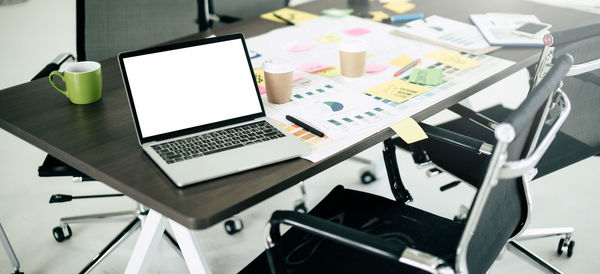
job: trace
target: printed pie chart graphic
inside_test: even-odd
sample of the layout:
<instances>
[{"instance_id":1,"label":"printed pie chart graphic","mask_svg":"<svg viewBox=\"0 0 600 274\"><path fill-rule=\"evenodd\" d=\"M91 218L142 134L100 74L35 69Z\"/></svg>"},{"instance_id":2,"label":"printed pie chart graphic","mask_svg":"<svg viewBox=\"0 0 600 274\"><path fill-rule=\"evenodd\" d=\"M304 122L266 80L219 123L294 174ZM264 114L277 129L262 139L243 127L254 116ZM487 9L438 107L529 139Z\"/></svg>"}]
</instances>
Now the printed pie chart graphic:
<instances>
[{"instance_id":1,"label":"printed pie chart graphic","mask_svg":"<svg viewBox=\"0 0 600 274\"><path fill-rule=\"evenodd\" d=\"M332 111L335 112L342 110L344 106L341 103L333 101L324 101L326 102L322 102L330 107L331 107Z\"/></svg>"}]
</instances>

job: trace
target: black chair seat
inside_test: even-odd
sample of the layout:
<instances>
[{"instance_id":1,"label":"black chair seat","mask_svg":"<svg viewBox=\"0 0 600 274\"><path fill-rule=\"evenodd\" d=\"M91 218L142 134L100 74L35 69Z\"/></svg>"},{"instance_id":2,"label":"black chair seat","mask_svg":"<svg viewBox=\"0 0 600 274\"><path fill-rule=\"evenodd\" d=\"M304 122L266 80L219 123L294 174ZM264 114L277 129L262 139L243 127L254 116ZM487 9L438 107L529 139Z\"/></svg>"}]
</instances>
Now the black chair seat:
<instances>
[{"instance_id":1,"label":"black chair seat","mask_svg":"<svg viewBox=\"0 0 600 274\"><path fill-rule=\"evenodd\" d=\"M426 251L443 259L453 266L457 246L463 229L463 224L382 197L337 186L312 210L309 214L378 236L389 241L401 241L414 248ZM283 235L281 240L287 267L290 273L423 273L417 269L398 263L393 262L325 240L296 229L290 229ZM269 269L265 253L264 252L239 273L268 273ZM332 264L327 262L339 261L341 259L345 264ZM339 258L341 253L345 258ZM295 247L292 251L289 247Z\"/></svg>"},{"instance_id":2,"label":"black chair seat","mask_svg":"<svg viewBox=\"0 0 600 274\"><path fill-rule=\"evenodd\" d=\"M423 140L423 147L427 152L431 160L438 166L454 175L464 181L478 188L485 174L485 169L483 167L488 165L489 156L476 154L455 146L451 146L445 143L431 139ZM547 174L597 154L596 150L584 143L568 135L561 131L559 131L556 137L537 167L538 171L536 178L539 178ZM495 139L493 133L474 123L465 118L461 118L438 125L439 127L484 141L494 145ZM506 108L501 105L497 105L479 112L482 114L496 121L502 121L509 115L512 110ZM472 167L466 170L464 166ZM547 129L546 125L543 129Z\"/></svg>"}]
</instances>

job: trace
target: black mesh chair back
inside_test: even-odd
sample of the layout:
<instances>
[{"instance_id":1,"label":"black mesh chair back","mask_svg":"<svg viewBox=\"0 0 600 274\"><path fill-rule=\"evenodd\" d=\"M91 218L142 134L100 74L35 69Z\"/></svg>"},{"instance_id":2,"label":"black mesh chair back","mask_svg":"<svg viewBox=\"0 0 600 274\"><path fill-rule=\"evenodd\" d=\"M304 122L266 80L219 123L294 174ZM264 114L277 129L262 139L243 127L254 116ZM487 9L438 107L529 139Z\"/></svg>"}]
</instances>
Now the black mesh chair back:
<instances>
[{"instance_id":1,"label":"black mesh chair back","mask_svg":"<svg viewBox=\"0 0 600 274\"><path fill-rule=\"evenodd\" d=\"M77 0L76 4L77 30L77 56L79 61L88 60L100 61L115 56L120 52L144 48L195 33L199 31L198 16L205 14L198 11L198 3L194 0L137 0L115 1L89 0Z\"/></svg>"},{"instance_id":2,"label":"black mesh chair back","mask_svg":"<svg viewBox=\"0 0 600 274\"><path fill-rule=\"evenodd\" d=\"M467 249L466 258L469 273L483 273L488 269L509 239L520 231L524 227L528 212L526 189L522 176L517 178L500 180L491 190L480 215L475 216L476 220L472 220L473 209L466 222L475 222L475 230ZM539 85L530 92L524 102L505 119L503 123L510 124L516 133L514 140L509 145L506 154L506 161L518 161L528 156L533 138L540 121L546 119L542 114L547 101L558 87L573 62L571 56L562 56L556 63L554 67ZM477 200L476 196L472 208L476 206ZM470 233L467 228L464 233ZM486 177L490 175L490 169ZM482 195L478 191L477 196ZM493 162L493 157L489 160Z\"/></svg>"},{"instance_id":3,"label":"black mesh chair back","mask_svg":"<svg viewBox=\"0 0 600 274\"><path fill-rule=\"evenodd\" d=\"M289 0L253 0L249 1L227 0L208 0L209 13L214 16L217 21L227 23L258 16L265 13L289 6Z\"/></svg>"},{"instance_id":4,"label":"black mesh chair back","mask_svg":"<svg viewBox=\"0 0 600 274\"><path fill-rule=\"evenodd\" d=\"M573 107L570 115L561 129L560 134L549 149L547 154L540 162L538 166L538 178L579 161L600 153L600 107L600 68L582 74L565 77L563 89L569 98ZM553 54L554 59L567 53L573 56L576 65L600 59L600 24L596 24L580 28L552 34L558 36ZM576 43L564 39L564 35L572 35L578 35ZM588 38L583 40L581 36L588 29ZM544 126L547 131L548 126Z\"/></svg>"}]
</instances>

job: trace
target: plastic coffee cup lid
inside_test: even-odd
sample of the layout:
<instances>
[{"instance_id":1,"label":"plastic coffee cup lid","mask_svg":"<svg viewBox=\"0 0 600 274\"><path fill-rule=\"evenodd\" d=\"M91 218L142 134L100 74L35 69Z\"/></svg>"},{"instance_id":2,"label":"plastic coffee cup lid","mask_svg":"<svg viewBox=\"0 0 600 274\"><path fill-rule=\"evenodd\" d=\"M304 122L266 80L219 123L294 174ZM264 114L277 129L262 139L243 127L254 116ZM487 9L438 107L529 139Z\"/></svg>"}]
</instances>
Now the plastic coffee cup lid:
<instances>
[{"instance_id":1,"label":"plastic coffee cup lid","mask_svg":"<svg viewBox=\"0 0 600 274\"><path fill-rule=\"evenodd\" d=\"M366 51L367 49L367 42L363 40L357 39L347 39L349 40L345 40L340 43L340 50L346 52L359 52Z\"/></svg>"},{"instance_id":2,"label":"plastic coffee cup lid","mask_svg":"<svg viewBox=\"0 0 600 274\"><path fill-rule=\"evenodd\" d=\"M263 71L271 73L284 73L292 71L295 69L294 65L292 60L287 58L273 58L264 62L262 67Z\"/></svg>"}]
</instances>

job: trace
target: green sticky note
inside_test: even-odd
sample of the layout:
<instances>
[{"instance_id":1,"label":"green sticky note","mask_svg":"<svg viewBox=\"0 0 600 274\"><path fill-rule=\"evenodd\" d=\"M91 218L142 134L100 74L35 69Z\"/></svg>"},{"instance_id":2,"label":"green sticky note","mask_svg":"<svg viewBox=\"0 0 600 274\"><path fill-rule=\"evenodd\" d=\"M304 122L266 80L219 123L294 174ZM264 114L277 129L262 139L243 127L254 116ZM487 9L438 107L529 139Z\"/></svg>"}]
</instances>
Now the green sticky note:
<instances>
[{"instance_id":1,"label":"green sticky note","mask_svg":"<svg viewBox=\"0 0 600 274\"><path fill-rule=\"evenodd\" d=\"M354 10L352 9L339 9L332 8L328 9L322 10L322 13L328 16L336 18L341 18L352 13L353 13Z\"/></svg>"},{"instance_id":2,"label":"green sticky note","mask_svg":"<svg viewBox=\"0 0 600 274\"><path fill-rule=\"evenodd\" d=\"M422 69L416 68L412 70L412 71L409 77L408 81L414 83L418 84L422 84L432 86L436 86L444 83L443 77L443 73L442 69Z\"/></svg>"}]
</instances>

